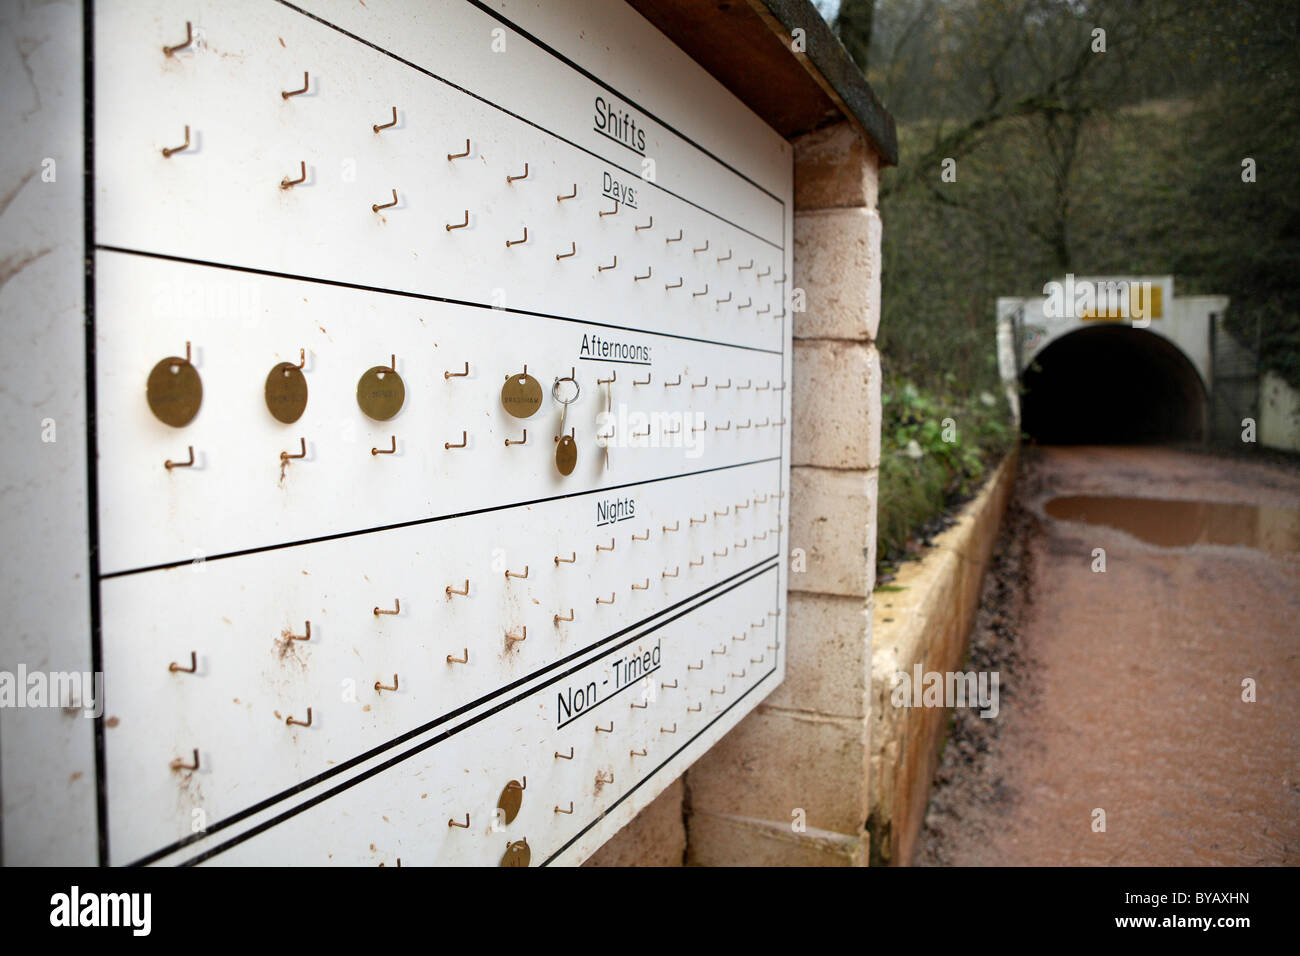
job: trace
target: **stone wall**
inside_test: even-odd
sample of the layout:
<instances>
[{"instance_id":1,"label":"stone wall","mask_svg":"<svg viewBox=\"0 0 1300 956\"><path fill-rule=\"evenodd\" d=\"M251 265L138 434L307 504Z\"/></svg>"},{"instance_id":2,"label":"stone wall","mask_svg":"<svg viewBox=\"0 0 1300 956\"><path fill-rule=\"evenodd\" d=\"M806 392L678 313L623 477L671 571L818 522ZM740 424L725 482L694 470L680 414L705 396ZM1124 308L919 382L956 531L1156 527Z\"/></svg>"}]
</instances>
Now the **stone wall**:
<instances>
[{"instance_id":1,"label":"stone wall","mask_svg":"<svg viewBox=\"0 0 1300 956\"><path fill-rule=\"evenodd\" d=\"M1015 480L1018 456L1014 453L1005 459L974 500L966 505L955 524L937 537L921 561L903 564L888 591L876 595L872 676L871 835L871 865L906 865L911 859L928 804L930 787L952 712L946 708L894 707L890 702L896 672L912 673L918 663L922 673L964 671L970 632L979 606L983 578Z\"/></svg>"}]
</instances>

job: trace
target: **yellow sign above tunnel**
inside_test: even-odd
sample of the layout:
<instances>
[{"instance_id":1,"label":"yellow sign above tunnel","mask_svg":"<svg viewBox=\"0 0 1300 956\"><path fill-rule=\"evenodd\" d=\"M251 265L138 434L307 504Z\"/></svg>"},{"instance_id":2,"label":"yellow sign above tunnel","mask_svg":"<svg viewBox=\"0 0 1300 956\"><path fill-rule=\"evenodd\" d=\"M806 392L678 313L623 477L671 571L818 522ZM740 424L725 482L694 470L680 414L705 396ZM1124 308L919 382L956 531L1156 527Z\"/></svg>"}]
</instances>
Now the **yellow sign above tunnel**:
<instances>
[{"instance_id":1,"label":"yellow sign above tunnel","mask_svg":"<svg viewBox=\"0 0 1300 956\"><path fill-rule=\"evenodd\" d=\"M1163 317L1163 286L1154 284L1141 282L1128 282L1127 287L1127 302L1122 296L1101 308L1086 309L1079 314L1082 321L1121 321L1132 318L1159 319Z\"/></svg>"}]
</instances>

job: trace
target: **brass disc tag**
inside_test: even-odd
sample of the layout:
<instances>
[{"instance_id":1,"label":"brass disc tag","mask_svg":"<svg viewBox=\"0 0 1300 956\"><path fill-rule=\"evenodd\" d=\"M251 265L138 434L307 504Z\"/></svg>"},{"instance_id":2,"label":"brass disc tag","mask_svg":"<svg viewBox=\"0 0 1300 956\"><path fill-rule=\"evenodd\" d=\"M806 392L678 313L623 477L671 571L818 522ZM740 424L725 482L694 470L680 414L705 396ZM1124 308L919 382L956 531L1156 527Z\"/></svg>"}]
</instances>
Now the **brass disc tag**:
<instances>
[{"instance_id":1,"label":"brass disc tag","mask_svg":"<svg viewBox=\"0 0 1300 956\"><path fill-rule=\"evenodd\" d=\"M146 395L151 411L160 421L173 427L186 426L196 415L202 402L202 386L199 374L192 364L183 358L174 356L163 359L155 365L147 380Z\"/></svg>"},{"instance_id":2,"label":"brass disc tag","mask_svg":"<svg viewBox=\"0 0 1300 956\"><path fill-rule=\"evenodd\" d=\"M556 450L556 466L561 475L568 476L574 471L577 461L577 446L573 437L566 435L558 442Z\"/></svg>"},{"instance_id":3,"label":"brass disc tag","mask_svg":"<svg viewBox=\"0 0 1300 956\"><path fill-rule=\"evenodd\" d=\"M502 791L497 805L498 809L502 811L504 823L509 824L516 818L522 804L523 790L518 781L512 779Z\"/></svg>"},{"instance_id":4,"label":"brass disc tag","mask_svg":"<svg viewBox=\"0 0 1300 956\"><path fill-rule=\"evenodd\" d=\"M307 404L308 390L305 376L297 365L287 362L283 362L276 365L268 374L265 385L265 399L269 412L279 421L285 423L295 423L302 415Z\"/></svg>"},{"instance_id":5,"label":"brass disc tag","mask_svg":"<svg viewBox=\"0 0 1300 956\"><path fill-rule=\"evenodd\" d=\"M399 374L390 367L384 366L377 366L371 368L362 375L357 384L357 402L362 411L373 420L384 421L391 419L400 411L404 403L405 391L403 382Z\"/></svg>"},{"instance_id":6,"label":"brass disc tag","mask_svg":"<svg viewBox=\"0 0 1300 956\"><path fill-rule=\"evenodd\" d=\"M509 843L500 863L501 867L526 867L530 866L531 851L525 838L521 840Z\"/></svg>"},{"instance_id":7,"label":"brass disc tag","mask_svg":"<svg viewBox=\"0 0 1300 956\"><path fill-rule=\"evenodd\" d=\"M541 386L537 380L525 372L507 377L501 393L501 399L504 409L514 417L524 419L532 416L540 408L543 394Z\"/></svg>"}]
</instances>

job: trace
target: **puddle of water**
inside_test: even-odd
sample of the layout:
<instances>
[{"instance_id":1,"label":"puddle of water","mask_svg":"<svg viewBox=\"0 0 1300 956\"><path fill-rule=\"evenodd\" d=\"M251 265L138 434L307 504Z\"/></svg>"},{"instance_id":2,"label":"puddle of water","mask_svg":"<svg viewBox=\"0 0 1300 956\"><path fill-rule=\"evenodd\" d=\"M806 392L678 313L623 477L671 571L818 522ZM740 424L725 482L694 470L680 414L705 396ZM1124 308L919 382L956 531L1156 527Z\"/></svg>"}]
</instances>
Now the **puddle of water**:
<instances>
[{"instance_id":1,"label":"puddle of water","mask_svg":"<svg viewBox=\"0 0 1300 956\"><path fill-rule=\"evenodd\" d=\"M1053 518L1112 527L1130 534L1148 543L1163 547L1183 547L1199 544L1242 546L1274 552L1300 551L1300 510L1263 506L1116 496L1064 496L1048 500L1045 511Z\"/></svg>"}]
</instances>

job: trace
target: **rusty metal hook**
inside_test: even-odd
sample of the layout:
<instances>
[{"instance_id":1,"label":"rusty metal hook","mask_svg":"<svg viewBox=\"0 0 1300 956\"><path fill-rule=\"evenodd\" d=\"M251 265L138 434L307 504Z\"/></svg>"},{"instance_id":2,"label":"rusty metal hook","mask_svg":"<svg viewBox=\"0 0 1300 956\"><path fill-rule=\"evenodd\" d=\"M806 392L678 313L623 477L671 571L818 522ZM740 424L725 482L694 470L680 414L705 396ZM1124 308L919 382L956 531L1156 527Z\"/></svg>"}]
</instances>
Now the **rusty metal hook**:
<instances>
[{"instance_id":1,"label":"rusty metal hook","mask_svg":"<svg viewBox=\"0 0 1300 956\"><path fill-rule=\"evenodd\" d=\"M171 56L178 51L186 48L191 45L193 38L191 21L187 21L186 26L187 36L185 41L179 45L171 46L164 46L163 51L166 56Z\"/></svg>"},{"instance_id":2,"label":"rusty metal hook","mask_svg":"<svg viewBox=\"0 0 1300 956\"><path fill-rule=\"evenodd\" d=\"M305 161L300 161L300 178L290 180L288 176L284 177L280 185L281 189L288 189L294 186L305 182L306 178Z\"/></svg>"},{"instance_id":3,"label":"rusty metal hook","mask_svg":"<svg viewBox=\"0 0 1300 956\"><path fill-rule=\"evenodd\" d=\"M172 154L186 150L190 147L190 128L187 124L185 127L185 140L183 145L176 147L168 147L162 148L161 152L165 158L169 158Z\"/></svg>"},{"instance_id":4,"label":"rusty metal hook","mask_svg":"<svg viewBox=\"0 0 1300 956\"><path fill-rule=\"evenodd\" d=\"M282 98L286 100L292 97L306 93L309 88L309 74L306 70L304 73L304 84L302 89L293 91L281 91Z\"/></svg>"},{"instance_id":5,"label":"rusty metal hook","mask_svg":"<svg viewBox=\"0 0 1300 956\"><path fill-rule=\"evenodd\" d=\"M395 126L398 122L396 107L392 106L392 119L390 122L383 124L373 124L374 133L378 133L382 130Z\"/></svg>"},{"instance_id":6,"label":"rusty metal hook","mask_svg":"<svg viewBox=\"0 0 1300 956\"><path fill-rule=\"evenodd\" d=\"M301 437L300 440L301 451L295 455L283 450L280 454L280 457L283 462L292 459L302 459L306 457L305 437Z\"/></svg>"},{"instance_id":7,"label":"rusty metal hook","mask_svg":"<svg viewBox=\"0 0 1300 956\"><path fill-rule=\"evenodd\" d=\"M191 467L195 464L194 452L192 446L188 446L188 451L189 457L187 461L181 462L173 461L169 459L165 461L164 465L166 469L170 471L174 468Z\"/></svg>"},{"instance_id":8,"label":"rusty metal hook","mask_svg":"<svg viewBox=\"0 0 1300 956\"><path fill-rule=\"evenodd\" d=\"M200 762L198 749L194 747L193 751L192 762L188 765L181 758L177 758L172 761L170 765L172 770L185 770L193 772L199 769Z\"/></svg>"}]
</instances>

